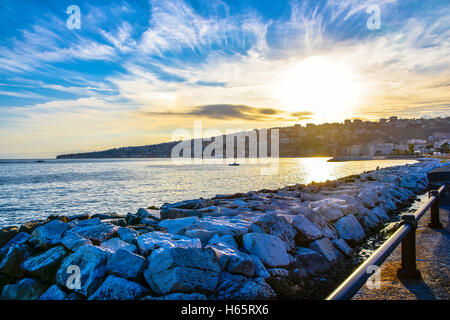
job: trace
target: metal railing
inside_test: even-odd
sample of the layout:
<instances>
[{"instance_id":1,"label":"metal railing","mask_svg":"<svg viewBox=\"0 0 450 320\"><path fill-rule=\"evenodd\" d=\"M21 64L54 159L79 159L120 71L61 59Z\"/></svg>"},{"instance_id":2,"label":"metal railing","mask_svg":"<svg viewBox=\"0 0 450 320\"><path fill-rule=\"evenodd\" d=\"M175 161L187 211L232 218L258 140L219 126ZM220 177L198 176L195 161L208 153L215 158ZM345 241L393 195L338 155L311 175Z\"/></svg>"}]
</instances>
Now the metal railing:
<instances>
[{"instance_id":1,"label":"metal railing","mask_svg":"<svg viewBox=\"0 0 450 320\"><path fill-rule=\"evenodd\" d=\"M401 250L401 269L398 270L398 276L405 278L415 278L420 277L420 272L416 266L416 256L415 233L417 227L417 223L427 211L431 208L431 218L430 227L441 228L442 226L439 220L439 197L444 191L447 185L443 185L437 190L429 190L429 199L413 214L406 214L402 215L402 224L398 230L381 246L359 267L330 295L325 300L344 300L351 299L373 274L370 271L373 265L380 266L399 244L402 243Z\"/></svg>"}]
</instances>

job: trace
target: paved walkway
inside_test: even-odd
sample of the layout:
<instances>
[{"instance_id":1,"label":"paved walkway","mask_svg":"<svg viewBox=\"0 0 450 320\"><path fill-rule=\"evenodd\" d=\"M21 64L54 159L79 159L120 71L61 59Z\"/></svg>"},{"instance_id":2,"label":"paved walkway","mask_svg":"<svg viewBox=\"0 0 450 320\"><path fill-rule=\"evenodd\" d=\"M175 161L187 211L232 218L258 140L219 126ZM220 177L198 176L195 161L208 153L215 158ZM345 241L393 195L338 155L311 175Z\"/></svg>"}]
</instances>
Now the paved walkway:
<instances>
[{"instance_id":1,"label":"paved walkway","mask_svg":"<svg viewBox=\"0 0 450 320\"><path fill-rule=\"evenodd\" d=\"M450 224L449 226L450 206L440 208L440 220L444 227L443 229L432 229L427 226L430 220L430 215L429 210L422 218L419 222L416 241L417 247L417 268L422 272L422 279L399 279L396 274L401 264L401 257L400 246L395 250L382 266L381 271L381 289L369 289L365 284L353 298L355 300L450 300Z\"/></svg>"}]
</instances>

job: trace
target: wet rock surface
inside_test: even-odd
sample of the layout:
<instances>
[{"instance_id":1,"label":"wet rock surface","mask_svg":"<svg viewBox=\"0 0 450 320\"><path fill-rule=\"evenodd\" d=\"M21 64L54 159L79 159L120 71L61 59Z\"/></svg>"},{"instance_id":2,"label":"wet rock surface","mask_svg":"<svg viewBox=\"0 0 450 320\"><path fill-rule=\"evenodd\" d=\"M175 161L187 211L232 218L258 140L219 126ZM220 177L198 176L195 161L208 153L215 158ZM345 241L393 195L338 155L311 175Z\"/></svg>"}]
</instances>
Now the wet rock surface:
<instances>
[{"instance_id":1,"label":"wet rock surface","mask_svg":"<svg viewBox=\"0 0 450 320\"><path fill-rule=\"evenodd\" d=\"M422 192L427 184L426 173L442 164L437 161L423 161L410 165L391 167L333 181L291 186L276 190L263 190L231 195L219 195L210 199L197 199L162 205L160 209L152 207L122 216L116 214L52 216L46 220L32 221L21 226L0 229L0 287L2 299L78 300L125 299L163 300L244 299L323 298L351 272L387 234L381 229Z\"/></svg>"}]
</instances>

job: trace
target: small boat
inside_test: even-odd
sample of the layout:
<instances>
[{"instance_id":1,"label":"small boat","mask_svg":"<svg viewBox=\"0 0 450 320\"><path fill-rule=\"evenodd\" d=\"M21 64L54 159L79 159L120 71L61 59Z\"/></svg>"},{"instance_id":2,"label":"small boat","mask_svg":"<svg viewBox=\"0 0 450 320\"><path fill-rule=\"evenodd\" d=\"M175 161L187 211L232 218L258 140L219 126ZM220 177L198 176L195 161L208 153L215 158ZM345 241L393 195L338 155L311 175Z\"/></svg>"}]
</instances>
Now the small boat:
<instances>
[{"instance_id":1,"label":"small boat","mask_svg":"<svg viewBox=\"0 0 450 320\"><path fill-rule=\"evenodd\" d=\"M40 163L44 162L44 160L37 160L34 162Z\"/></svg>"},{"instance_id":2,"label":"small boat","mask_svg":"<svg viewBox=\"0 0 450 320\"><path fill-rule=\"evenodd\" d=\"M231 166L239 166L240 164L235 162L231 164L228 165Z\"/></svg>"}]
</instances>

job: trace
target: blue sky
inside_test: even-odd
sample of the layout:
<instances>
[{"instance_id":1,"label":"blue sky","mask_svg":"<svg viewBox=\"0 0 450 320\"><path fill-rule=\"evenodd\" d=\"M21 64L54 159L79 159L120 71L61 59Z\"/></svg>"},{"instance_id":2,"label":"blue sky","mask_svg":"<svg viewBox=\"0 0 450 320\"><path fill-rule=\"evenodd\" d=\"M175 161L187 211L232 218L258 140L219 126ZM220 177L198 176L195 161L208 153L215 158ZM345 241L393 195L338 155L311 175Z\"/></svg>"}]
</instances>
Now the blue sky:
<instances>
[{"instance_id":1,"label":"blue sky","mask_svg":"<svg viewBox=\"0 0 450 320\"><path fill-rule=\"evenodd\" d=\"M60 153L95 150L125 145L138 145L171 140L171 131L178 128L192 128L194 120L202 120L205 128L230 129L244 129L312 122L336 122L353 117L373 119L396 114L405 117L422 117L450 115L449 75L450 57L450 5L448 1L399 1L391 0L369 1L335 0L331 1L201 0L99 1L14 1L0 0L0 157L20 157L53 156ZM69 15L65 12L71 4L80 7L81 28L70 30L66 24ZM380 28L369 28L366 21L372 17L374 5L380 14Z\"/></svg>"}]
</instances>

